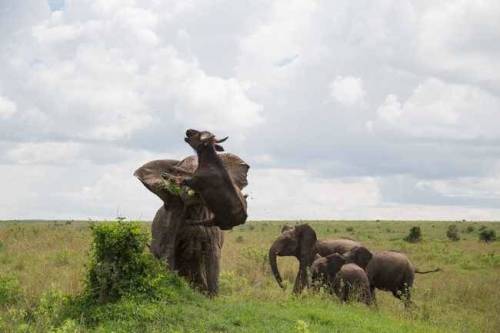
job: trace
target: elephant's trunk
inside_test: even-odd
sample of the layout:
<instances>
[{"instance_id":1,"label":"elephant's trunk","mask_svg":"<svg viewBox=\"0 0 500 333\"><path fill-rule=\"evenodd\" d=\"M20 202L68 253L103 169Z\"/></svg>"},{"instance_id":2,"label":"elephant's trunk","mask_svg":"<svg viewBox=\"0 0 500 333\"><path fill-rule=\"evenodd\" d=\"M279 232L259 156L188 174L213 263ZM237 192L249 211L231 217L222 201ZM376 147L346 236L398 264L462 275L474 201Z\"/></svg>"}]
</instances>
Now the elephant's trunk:
<instances>
[{"instance_id":1,"label":"elephant's trunk","mask_svg":"<svg viewBox=\"0 0 500 333\"><path fill-rule=\"evenodd\" d=\"M278 246L277 244L273 244L270 249L269 252L269 260L272 272L279 286L283 289L284 289L284 285L283 285L281 276L278 269L277 263L277 259L276 259L278 251Z\"/></svg>"}]
</instances>

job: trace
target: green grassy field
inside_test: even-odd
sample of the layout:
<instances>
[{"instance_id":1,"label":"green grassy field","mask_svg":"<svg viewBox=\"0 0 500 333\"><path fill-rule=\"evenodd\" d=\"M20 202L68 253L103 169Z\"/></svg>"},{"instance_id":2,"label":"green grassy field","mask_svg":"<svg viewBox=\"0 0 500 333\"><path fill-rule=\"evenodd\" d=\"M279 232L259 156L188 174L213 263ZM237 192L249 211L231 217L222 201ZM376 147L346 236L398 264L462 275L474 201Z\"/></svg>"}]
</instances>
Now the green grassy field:
<instances>
[{"instance_id":1,"label":"green grassy field","mask_svg":"<svg viewBox=\"0 0 500 333\"><path fill-rule=\"evenodd\" d=\"M192 332L366 332L497 332L500 325L500 242L485 243L478 241L478 232L482 225L500 232L500 223L465 222L309 221L321 239L346 236L361 241L373 251L388 249L404 251L419 269L442 268L442 272L424 275L417 275L413 292L415 305L411 310L405 310L401 302L384 292L377 292L378 308L369 308L356 304L344 305L324 294L314 295L307 292L298 297L291 296L291 288L298 264L294 258L277 258L280 270L289 287L284 293L272 278L267 260L268 248L285 222L250 222L225 234L219 297L210 300L186 289L171 299L148 301L130 298L95 309L94 320L91 326L58 309L67 297L78 295L82 289L91 238L88 222L0 222L0 332L12 332L55 331L59 332L110 331ZM423 240L415 245L402 241L410 228L416 225L421 227ZM454 242L447 239L446 230L450 224L457 224L462 239ZM149 230L150 224L144 222L144 229Z\"/></svg>"}]
</instances>

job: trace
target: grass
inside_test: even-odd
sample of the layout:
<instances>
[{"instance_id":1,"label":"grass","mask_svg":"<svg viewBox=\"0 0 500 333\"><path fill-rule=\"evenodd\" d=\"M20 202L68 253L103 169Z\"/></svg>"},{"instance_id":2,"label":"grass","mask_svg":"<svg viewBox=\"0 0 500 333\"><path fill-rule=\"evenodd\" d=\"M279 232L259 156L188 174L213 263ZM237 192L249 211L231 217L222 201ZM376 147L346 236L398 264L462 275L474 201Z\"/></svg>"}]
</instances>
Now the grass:
<instances>
[{"instance_id":1,"label":"grass","mask_svg":"<svg viewBox=\"0 0 500 333\"><path fill-rule=\"evenodd\" d=\"M107 331L238 332L418 332L422 331L479 332L496 332L500 326L500 290L500 242L485 243L478 241L482 224L500 233L500 223L449 222L335 221L309 221L320 238L349 237L360 241L373 250L393 249L405 252L419 269L443 268L441 273L417 275L413 294L416 305L411 311L405 311L401 303L386 292L377 291L378 308L367 308L361 305L340 305L337 300L323 295L305 294L299 297L291 296L291 288L297 269L297 261L292 258L278 258L278 264L288 288L286 292L281 291L273 280L267 261L267 250L285 222L251 222L226 233L222 259L221 288L220 297L208 299L193 292L186 298L186 291L178 292L183 296L175 300L150 300L126 298L116 303L95 308L91 314L99 320L91 325L84 325L80 317L67 315L56 318L47 314L68 296L76 296L82 291L91 240L88 222L45 222L36 223L0 222L0 285L0 292L8 302L0 303L0 331L46 331L58 329L62 332ZM403 240L412 226L419 226L422 232L422 241L412 244ZM456 225L460 234L460 241L448 240L446 233L450 225ZM144 229L149 230L150 224L144 222Z\"/></svg>"}]
</instances>

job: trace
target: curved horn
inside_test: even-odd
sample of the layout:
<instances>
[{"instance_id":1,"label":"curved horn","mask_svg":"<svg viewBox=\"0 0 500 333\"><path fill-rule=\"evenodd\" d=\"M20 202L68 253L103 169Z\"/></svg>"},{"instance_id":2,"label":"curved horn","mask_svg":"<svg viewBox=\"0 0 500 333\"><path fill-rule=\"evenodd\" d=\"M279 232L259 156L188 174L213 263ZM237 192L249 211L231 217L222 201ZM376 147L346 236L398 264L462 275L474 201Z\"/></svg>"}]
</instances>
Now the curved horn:
<instances>
[{"instance_id":1,"label":"curved horn","mask_svg":"<svg viewBox=\"0 0 500 333\"><path fill-rule=\"evenodd\" d=\"M208 140L214 137L214 135L212 133L208 132L202 132L200 136L200 140L203 142Z\"/></svg>"},{"instance_id":2,"label":"curved horn","mask_svg":"<svg viewBox=\"0 0 500 333\"><path fill-rule=\"evenodd\" d=\"M218 140L214 141L217 143L221 143L227 140L228 138L228 136L225 137L225 138Z\"/></svg>"}]
</instances>

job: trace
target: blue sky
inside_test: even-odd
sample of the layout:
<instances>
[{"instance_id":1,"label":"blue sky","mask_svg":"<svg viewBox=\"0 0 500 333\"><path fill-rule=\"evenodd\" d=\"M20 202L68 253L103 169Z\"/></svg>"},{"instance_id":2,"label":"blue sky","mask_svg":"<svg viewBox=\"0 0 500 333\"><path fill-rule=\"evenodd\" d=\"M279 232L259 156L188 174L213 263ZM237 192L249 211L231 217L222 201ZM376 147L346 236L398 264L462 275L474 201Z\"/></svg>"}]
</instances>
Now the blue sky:
<instances>
[{"instance_id":1,"label":"blue sky","mask_svg":"<svg viewBox=\"0 0 500 333\"><path fill-rule=\"evenodd\" d=\"M52 0L47 2L33 1L0 2L0 62L0 218L113 218L117 211L130 218L150 219L161 203L131 175L138 166L152 159L182 158L192 153L182 138L186 128L208 129L221 136L230 135L225 149L238 154L250 164L249 218L302 219L500 219L500 37L500 2L492 0L428 1L387 0L373 1L318 1L302 0L244 1L216 0L170 1Z\"/></svg>"}]
</instances>

